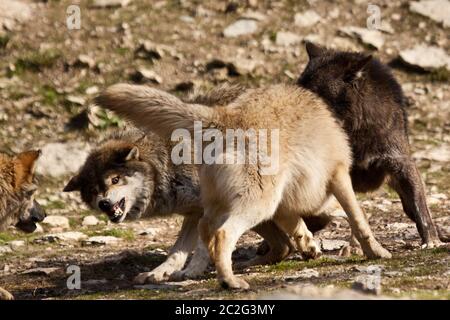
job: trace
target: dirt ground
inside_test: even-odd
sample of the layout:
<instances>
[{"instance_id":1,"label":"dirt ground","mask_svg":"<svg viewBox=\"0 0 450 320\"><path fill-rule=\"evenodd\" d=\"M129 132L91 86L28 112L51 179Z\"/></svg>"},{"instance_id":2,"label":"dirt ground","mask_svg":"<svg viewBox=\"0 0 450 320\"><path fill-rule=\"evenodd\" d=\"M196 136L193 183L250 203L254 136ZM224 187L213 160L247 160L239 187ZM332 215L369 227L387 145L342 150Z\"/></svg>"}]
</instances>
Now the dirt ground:
<instances>
[{"instance_id":1,"label":"dirt ground","mask_svg":"<svg viewBox=\"0 0 450 320\"><path fill-rule=\"evenodd\" d=\"M407 68L397 63L399 51L419 43L435 44L450 52L449 31L431 20L409 12L407 1L374 1L381 7L382 19L390 23L395 32L384 34L385 43L380 50L370 49L356 39L340 35L337 28L351 25L365 27L368 1L248 1L195 1L155 1L135 0L122 8L92 8L89 1L29 1L33 17L13 30L0 33L0 150L8 153L44 146L51 142L66 143L77 141L93 145L122 122L109 113L86 111L93 94L109 84L136 79L135 72L143 68L154 71L152 85L184 97L190 88L202 90L223 82L236 82L254 87L269 83L294 81L308 61L302 42L286 46L276 44L277 31L290 31L302 39L312 35L330 47L370 51L384 62L390 63L409 100L409 120L411 149L426 183L429 205L436 223L446 230L450 227L450 99L448 71L424 72ZM377 238L394 255L391 260L372 261L356 256L344 258L338 256L338 247L349 238L349 226L345 219L339 218L316 236L323 246L324 255L316 260L303 261L298 253L277 265L254 267L240 273L251 285L251 291L239 292L223 291L217 283L213 269L201 280L136 287L131 280L139 273L150 270L163 262L181 226L182 217L159 218L115 225L85 207L77 196L61 193L70 176L69 172L56 177L40 176L40 188L37 199L46 206L47 214L68 217L70 224L63 228L45 227L42 233L23 235L12 229L0 234L0 247L11 247L10 252L0 252L0 286L9 290L19 299L168 299L255 298L291 286L311 284L322 287L350 288L357 277L368 273L367 269L374 266L380 270L382 294L388 297L423 299L450 299L449 247L421 250L419 237L414 225L403 212L397 194L384 187L375 193L358 195L362 207L371 214L370 223ZM257 19L258 28L255 33L234 38L223 37L222 31L239 18L248 14L248 9L261 15ZM117 241L113 244L91 245L78 241L47 241L45 235L76 230L88 236L113 236ZM253 256L260 238L249 232L240 241L234 260L241 261ZM311 8L323 18L318 24L302 28L294 24L294 14ZM66 26L66 9L72 3L81 7L81 30L68 30ZM67 266L80 266L82 283L80 290L68 290ZM82 226L83 217L96 214L101 223L95 226ZM144 41L151 41L153 49L138 50ZM89 60L83 59L79 55L89 55Z\"/></svg>"}]
</instances>

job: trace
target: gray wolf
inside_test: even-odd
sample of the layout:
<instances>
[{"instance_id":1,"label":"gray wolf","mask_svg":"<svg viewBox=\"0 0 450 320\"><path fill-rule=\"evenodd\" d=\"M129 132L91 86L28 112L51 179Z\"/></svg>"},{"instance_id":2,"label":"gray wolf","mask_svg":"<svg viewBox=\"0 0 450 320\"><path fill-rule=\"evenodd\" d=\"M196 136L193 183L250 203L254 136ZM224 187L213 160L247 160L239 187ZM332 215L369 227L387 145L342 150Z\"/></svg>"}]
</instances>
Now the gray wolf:
<instances>
[{"instance_id":1,"label":"gray wolf","mask_svg":"<svg viewBox=\"0 0 450 320\"><path fill-rule=\"evenodd\" d=\"M247 90L228 105L213 108L199 104L186 103L172 95L150 87L122 84L117 84L108 88L96 98L96 104L114 111L147 132L154 132L166 139L170 138L174 130L183 128L193 132L195 121L201 121L204 129L215 129L225 135L227 129L250 130L254 128L263 128L270 132L279 131L278 149L279 153L279 170L272 175L263 175L261 162L242 164L199 164L199 175L201 198L204 211L198 226L202 243L215 265L219 282L226 288L249 288L248 282L233 275L231 255L238 239L246 231L265 221L272 220L284 231L298 239L305 230L302 217L317 214L330 198L334 195L348 215L351 227L365 254L370 258L391 257L390 253L377 242L363 213L356 200L350 180L351 153L346 134L335 120L325 103L314 94L304 89L293 86L276 85L264 88ZM226 151L225 156L235 157L236 150Z\"/></svg>"},{"instance_id":2,"label":"gray wolf","mask_svg":"<svg viewBox=\"0 0 450 320\"><path fill-rule=\"evenodd\" d=\"M120 131L116 131L92 151L78 173L70 179L64 189L65 192L79 191L84 202L94 209L106 213L112 222L119 223L127 219L129 220L159 216L167 216L174 213L184 216L182 227L176 242L170 251L165 262L153 270L139 275L134 280L138 283L167 281L175 272L180 277L191 277L200 276L208 265L209 258L200 251L195 255L186 271L178 274L184 266L188 257L198 241L197 224L203 212L200 196L199 178L196 168L191 165L174 166L170 159L170 153L173 143L152 133L145 134L136 128ZM270 251L251 263L275 263L286 257L293 248L288 237L274 225L269 222L254 229L270 243ZM218 101L220 95L214 95L214 101ZM220 101L224 99L221 89ZM203 102L207 97L203 96Z\"/></svg>"},{"instance_id":3,"label":"gray wolf","mask_svg":"<svg viewBox=\"0 0 450 320\"><path fill-rule=\"evenodd\" d=\"M37 228L36 223L42 221L45 217L45 212L34 198L34 194L37 189L34 173L36 161L40 155L40 151L25 151L13 157L0 153L0 231L5 230L9 225L14 225L19 229L28 233L32 232ZM0 287L0 300L5 299L12 299L12 295Z\"/></svg>"},{"instance_id":4,"label":"gray wolf","mask_svg":"<svg viewBox=\"0 0 450 320\"><path fill-rule=\"evenodd\" d=\"M349 138L353 156L353 164L351 168L351 175L353 187L356 192L367 192L379 188L388 177L389 185L399 194L405 214L415 222L424 246L431 248L441 244L437 230L426 202L424 187L420 174L411 156L408 138L406 107L405 99L401 87L392 74L388 67L372 56L353 52L334 51L308 42L306 48L309 58L309 62L297 82L299 86L311 90L325 100L334 114L341 122Z\"/></svg>"}]
</instances>

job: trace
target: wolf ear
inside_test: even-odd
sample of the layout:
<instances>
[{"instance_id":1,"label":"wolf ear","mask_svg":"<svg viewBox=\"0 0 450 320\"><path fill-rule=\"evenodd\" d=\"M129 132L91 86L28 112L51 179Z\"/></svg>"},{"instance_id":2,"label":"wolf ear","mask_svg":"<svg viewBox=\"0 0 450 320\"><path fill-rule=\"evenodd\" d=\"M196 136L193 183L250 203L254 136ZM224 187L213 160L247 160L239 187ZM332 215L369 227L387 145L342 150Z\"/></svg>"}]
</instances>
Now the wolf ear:
<instances>
[{"instance_id":1,"label":"wolf ear","mask_svg":"<svg viewBox=\"0 0 450 320\"><path fill-rule=\"evenodd\" d=\"M40 156L42 152L39 150L30 150L32 151L27 151L20 153L16 156L16 159L20 164L23 171L24 175L28 176L29 175L33 175L35 171L36 163L37 160Z\"/></svg>"},{"instance_id":2,"label":"wolf ear","mask_svg":"<svg viewBox=\"0 0 450 320\"><path fill-rule=\"evenodd\" d=\"M129 152L125 158L125 161L138 160L139 160L139 150L137 146L134 146Z\"/></svg>"},{"instance_id":3,"label":"wolf ear","mask_svg":"<svg viewBox=\"0 0 450 320\"><path fill-rule=\"evenodd\" d=\"M64 192L69 192L78 191L81 189L81 185L80 180L78 175L77 175L73 177L72 177L64 188L63 191Z\"/></svg>"},{"instance_id":4,"label":"wolf ear","mask_svg":"<svg viewBox=\"0 0 450 320\"><path fill-rule=\"evenodd\" d=\"M324 47L317 45L309 41L306 41L305 43L305 47L310 60L321 55L323 55L326 50Z\"/></svg>"},{"instance_id":5,"label":"wolf ear","mask_svg":"<svg viewBox=\"0 0 450 320\"><path fill-rule=\"evenodd\" d=\"M347 71L347 75L349 79L354 79L359 78L361 74L360 72L372 59L372 55L365 55L354 61L351 62Z\"/></svg>"}]
</instances>

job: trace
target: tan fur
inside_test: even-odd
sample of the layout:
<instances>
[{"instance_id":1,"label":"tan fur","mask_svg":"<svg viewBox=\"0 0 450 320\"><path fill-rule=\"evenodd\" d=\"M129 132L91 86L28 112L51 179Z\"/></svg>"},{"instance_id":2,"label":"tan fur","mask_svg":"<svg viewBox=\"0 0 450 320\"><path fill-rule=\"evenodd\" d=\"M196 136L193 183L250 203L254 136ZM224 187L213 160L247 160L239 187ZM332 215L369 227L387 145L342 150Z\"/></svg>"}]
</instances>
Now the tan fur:
<instances>
[{"instance_id":1,"label":"tan fur","mask_svg":"<svg viewBox=\"0 0 450 320\"><path fill-rule=\"evenodd\" d=\"M40 153L37 151L27 151L19 154L13 157L0 153L0 231L4 231L8 226L17 224L20 220L23 211L27 209L32 199L27 191L29 187L33 183L34 165ZM13 296L8 292L0 287L0 300L12 300Z\"/></svg>"},{"instance_id":2,"label":"tan fur","mask_svg":"<svg viewBox=\"0 0 450 320\"><path fill-rule=\"evenodd\" d=\"M336 197L350 218L351 227L359 241L364 243L363 250L368 257L390 257L389 253L376 241L354 195L349 176L351 153L344 133L320 98L301 88L279 85L258 89L248 90L228 105L214 108L187 104L163 92L145 87L120 84L109 88L96 100L99 104L127 118L143 129L153 131L164 137L169 137L172 131L179 128L192 128L194 121L202 120L204 128L213 127L225 133L225 129L268 129L270 136L270 130L279 129L279 171L273 175L262 175L260 164L231 165L200 165L200 181L204 215L199 223L209 226L200 229L202 238L214 260L220 281L225 288L248 288L248 283L234 275L231 266L231 254L239 237L246 231L263 221L274 219L282 229L282 221L292 216L298 217L314 215L332 195Z\"/></svg>"}]
</instances>

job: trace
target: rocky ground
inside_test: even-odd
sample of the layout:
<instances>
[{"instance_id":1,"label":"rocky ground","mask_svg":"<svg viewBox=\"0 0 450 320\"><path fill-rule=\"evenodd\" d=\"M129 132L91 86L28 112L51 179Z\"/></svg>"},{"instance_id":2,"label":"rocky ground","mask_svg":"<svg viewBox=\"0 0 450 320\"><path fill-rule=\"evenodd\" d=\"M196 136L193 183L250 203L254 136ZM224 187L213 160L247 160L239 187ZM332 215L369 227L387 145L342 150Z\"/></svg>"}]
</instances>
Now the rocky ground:
<instances>
[{"instance_id":1,"label":"rocky ground","mask_svg":"<svg viewBox=\"0 0 450 320\"><path fill-rule=\"evenodd\" d=\"M240 275L249 280L253 290L245 292L222 291L215 282L213 270L202 280L135 287L131 281L137 273L149 270L163 261L181 225L181 218L158 219L115 225L84 207L78 196L62 193L63 185L82 162L90 147L111 130L124 124L115 115L90 107L90 99L106 85L121 81L145 82L184 97L191 89L202 90L223 82L238 82L250 86L295 80L308 60L302 43L305 39L336 48L369 51L391 65L410 102L409 113L410 135L413 151L427 187L429 205L437 223L448 230L450 223L450 165L449 18L450 2L446 0L421 1L411 4L407 1L371 1L379 6L381 17L380 30L368 30L365 25L373 22L369 1L257 1L155 1L135 0L129 1L1 0L0 8L0 151L11 153L28 148L42 148L43 156L38 167L41 188L37 200L45 206L49 215L39 232L26 236L12 229L0 234L0 284L21 299L162 298L191 299L276 297L384 297L450 299L449 247L421 251L419 238L414 226L404 215L398 197L386 187L373 194L359 195L361 205L373 215L370 221L378 240L394 254L392 260L370 261L360 257L342 258L336 255L350 235L346 219L339 218L317 235L325 255L317 260L303 261L298 254L276 265L251 268ZM239 261L253 256L259 239L251 232L242 238L234 257ZM68 30L66 9L71 4L78 4L81 10L81 30ZM67 268L72 265L80 266L82 283L80 290L69 290L66 283L68 277ZM361 296L352 287L374 295Z\"/></svg>"}]
</instances>

